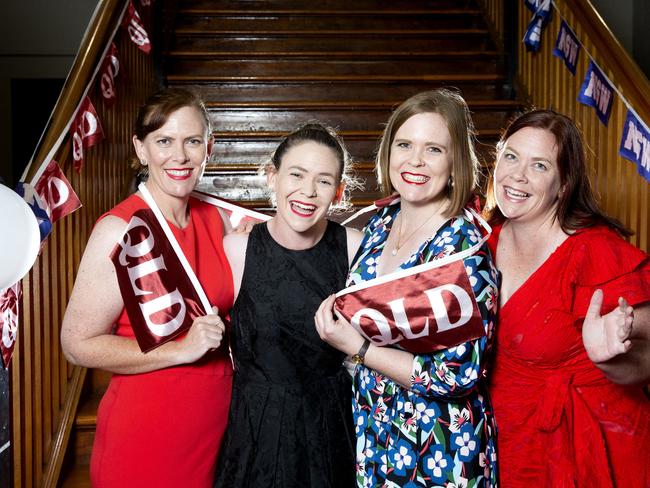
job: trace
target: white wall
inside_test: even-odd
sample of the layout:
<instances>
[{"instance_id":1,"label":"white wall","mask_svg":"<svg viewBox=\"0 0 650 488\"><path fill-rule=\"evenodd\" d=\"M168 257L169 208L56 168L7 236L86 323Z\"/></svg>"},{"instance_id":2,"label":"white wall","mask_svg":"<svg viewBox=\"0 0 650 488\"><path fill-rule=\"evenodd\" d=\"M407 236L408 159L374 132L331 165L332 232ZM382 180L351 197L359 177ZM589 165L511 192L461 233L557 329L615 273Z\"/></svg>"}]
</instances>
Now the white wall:
<instances>
[{"instance_id":1,"label":"white wall","mask_svg":"<svg viewBox=\"0 0 650 488\"><path fill-rule=\"evenodd\" d=\"M10 180L17 175L10 175L12 157L11 138L11 111L13 106L20 106L20 100L11 100L10 88L11 80L18 78L65 78L73 61L85 30L96 6L98 0L3 0L0 4L0 67L0 108L0 176ZM45 127L34 127L34 131L40 134Z\"/></svg>"}]
</instances>

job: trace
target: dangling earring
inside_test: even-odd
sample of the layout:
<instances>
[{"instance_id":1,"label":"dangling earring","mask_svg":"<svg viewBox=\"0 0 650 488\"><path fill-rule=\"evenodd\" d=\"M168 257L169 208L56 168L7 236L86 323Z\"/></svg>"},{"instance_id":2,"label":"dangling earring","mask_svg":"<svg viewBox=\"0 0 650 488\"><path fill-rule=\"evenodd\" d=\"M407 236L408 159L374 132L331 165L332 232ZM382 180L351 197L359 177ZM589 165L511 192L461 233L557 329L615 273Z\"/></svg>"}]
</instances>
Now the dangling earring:
<instances>
[{"instance_id":1,"label":"dangling earring","mask_svg":"<svg viewBox=\"0 0 650 488\"><path fill-rule=\"evenodd\" d=\"M137 176L138 181L142 182L147 180L149 175L148 164L146 160L144 159L139 159L140 167L138 171Z\"/></svg>"},{"instance_id":2,"label":"dangling earring","mask_svg":"<svg viewBox=\"0 0 650 488\"><path fill-rule=\"evenodd\" d=\"M450 175L447 186L448 188L448 190L450 193L453 189L454 185L454 180L453 175Z\"/></svg>"}]
</instances>

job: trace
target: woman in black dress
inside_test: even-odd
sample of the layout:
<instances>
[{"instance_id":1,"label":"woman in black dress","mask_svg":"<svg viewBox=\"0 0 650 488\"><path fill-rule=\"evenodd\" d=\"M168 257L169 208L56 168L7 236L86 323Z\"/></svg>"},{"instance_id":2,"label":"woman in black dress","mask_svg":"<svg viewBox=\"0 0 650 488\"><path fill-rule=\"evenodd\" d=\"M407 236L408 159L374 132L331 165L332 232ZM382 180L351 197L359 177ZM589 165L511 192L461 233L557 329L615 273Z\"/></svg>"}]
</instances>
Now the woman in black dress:
<instances>
[{"instance_id":1,"label":"woman in black dress","mask_svg":"<svg viewBox=\"0 0 650 488\"><path fill-rule=\"evenodd\" d=\"M232 352L236 363L229 423L216 474L215 487L340 488L354 485L354 434L352 425L350 376L342 365L345 355L322 341L314 328L314 314L323 299L344 287L349 263L361 241L361 234L326 219L330 206L344 196L349 159L340 139L329 129L319 124L308 124L287 136L276 149L267 173L267 181L274 193L277 209L275 217L266 223L255 225L249 234L232 234L224 240L224 247L231 263L235 288L235 303L231 312Z\"/></svg>"}]
</instances>

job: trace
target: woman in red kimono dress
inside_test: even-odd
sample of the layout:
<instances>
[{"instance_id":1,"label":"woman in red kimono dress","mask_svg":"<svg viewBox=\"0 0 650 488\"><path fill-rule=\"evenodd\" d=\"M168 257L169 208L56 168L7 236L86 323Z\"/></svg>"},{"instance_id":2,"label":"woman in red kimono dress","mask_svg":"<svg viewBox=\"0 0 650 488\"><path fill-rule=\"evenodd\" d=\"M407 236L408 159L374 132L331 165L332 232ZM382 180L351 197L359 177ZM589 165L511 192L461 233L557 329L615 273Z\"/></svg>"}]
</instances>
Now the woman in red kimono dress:
<instances>
[{"instance_id":1,"label":"woman in red kimono dress","mask_svg":"<svg viewBox=\"0 0 650 488\"><path fill-rule=\"evenodd\" d=\"M498 430L498 450L500 458L501 487L650 487L650 404L641 386L650 379L650 261L648 255L621 239L630 232L600 211L587 180L581 136L571 119L551 111L533 111L518 118L506 130L498 148L498 157L488 206L494 227L491 243L493 255L502 276L495 359L491 379L491 393Z\"/></svg>"},{"instance_id":2,"label":"woman in red kimono dress","mask_svg":"<svg viewBox=\"0 0 650 488\"><path fill-rule=\"evenodd\" d=\"M88 242L63 322L61 340L66 357L74 364L114 372L98 410L97 428L91 461L91 481L94 487L208 487L212 484L218 451L226 425L232 385L232 368L226 342L222 343L224 325L218 314L225 315L232 305L233 291L230 268L221 243L225 224L218 209L189 196L203 172L210 145L210 126L204 107L198 98L187 90L171 89L155 94L140 111L133 140L140 164L148 168L146 187L164 216L213 307L209 314L195 319L188 333L144 354L137 344L119 287L110 254L121 239L134 212L147 206L139 192L130 196L99 219Z\"/></svg>"}]
</instances>

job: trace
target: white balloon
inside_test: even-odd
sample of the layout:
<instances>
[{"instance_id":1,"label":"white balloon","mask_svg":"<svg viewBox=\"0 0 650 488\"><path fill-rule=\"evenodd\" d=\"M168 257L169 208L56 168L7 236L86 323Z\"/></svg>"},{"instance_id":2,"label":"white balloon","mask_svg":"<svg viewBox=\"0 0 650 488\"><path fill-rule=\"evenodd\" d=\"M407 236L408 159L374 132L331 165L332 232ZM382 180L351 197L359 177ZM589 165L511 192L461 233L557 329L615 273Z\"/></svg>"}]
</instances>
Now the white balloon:
<instances>
[{"instance_id":1,"label":"white balloon","mask_svg":"<svg viewBox=\"0 0 650 488\"><path fill-rule=\"evenodd\" d=\"M22 279L32 267L38 254L40 246L40 234L38 222L33 212L24 200L16 193L0 183L0 289L10 286Z\"/></svg>"}]
</instances>

